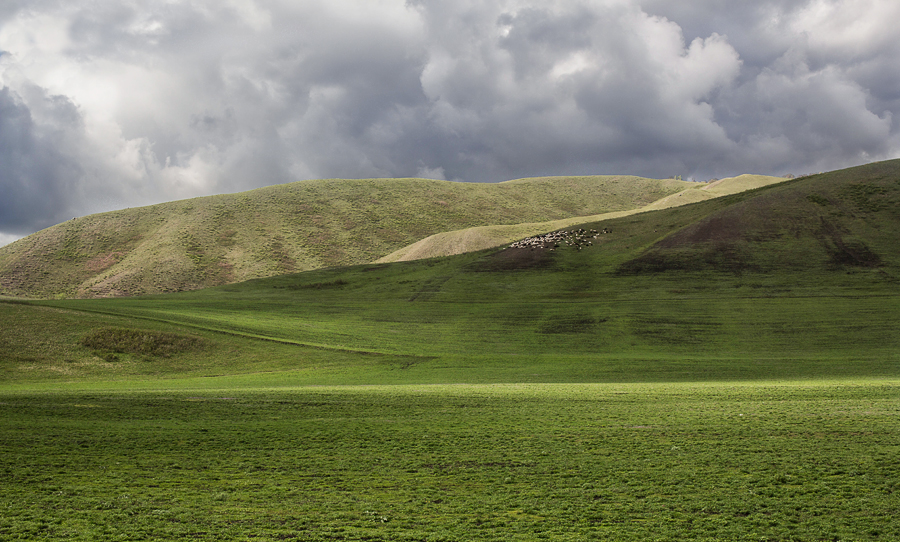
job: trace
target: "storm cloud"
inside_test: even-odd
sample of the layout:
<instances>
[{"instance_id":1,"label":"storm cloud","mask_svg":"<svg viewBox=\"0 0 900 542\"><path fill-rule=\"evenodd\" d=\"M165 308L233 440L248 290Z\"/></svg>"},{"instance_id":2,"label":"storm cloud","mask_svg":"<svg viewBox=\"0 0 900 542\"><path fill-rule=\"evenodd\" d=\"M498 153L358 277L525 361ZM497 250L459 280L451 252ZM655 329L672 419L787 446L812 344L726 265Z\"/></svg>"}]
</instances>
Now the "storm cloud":
<instances>
[{"instance_id":1,"label":"storm cloud","mask_svg":"<svg viewBox=\"0 0 900 542\"><path fill-rule=\"evenodd\" d=\"M738 4L722 1L611 0L551 2L532 0L377 1L177 0L29 0L0 6L0 243L80 214L195 196L236 191L309 178L422 176L477 182L494 182L526 176L576 174L618 174L705 179L746 173L803 174L900 156L900 137L894 115L900 108L900 43L893 36L900 5L892 0L773 0Z\"/></svg>"}]
</instances>

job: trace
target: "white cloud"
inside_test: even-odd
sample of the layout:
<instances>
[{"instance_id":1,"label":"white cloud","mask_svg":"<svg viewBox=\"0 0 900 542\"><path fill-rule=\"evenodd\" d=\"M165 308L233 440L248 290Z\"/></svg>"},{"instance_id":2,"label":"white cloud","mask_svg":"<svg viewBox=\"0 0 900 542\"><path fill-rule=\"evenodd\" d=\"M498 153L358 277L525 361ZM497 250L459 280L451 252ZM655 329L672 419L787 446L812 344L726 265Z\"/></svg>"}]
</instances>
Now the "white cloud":
<instances>
[{"instance_id":1,"label":"white cloud","mask_svg":"<svg viewBox=\"0 0 900 542\"><path fill-rule=\"evenodd\" d=\"M0 247L7 245L21 238L21 235L14 235L10 234L0 233Z\"/></svg>"},{"instance_id":2,"label":"white cloud","mask_svg":"<svg viewBox=\"0 0 900 542\"><path fill-rule=\"evenodd\" d=\"M425 166L421 166L417 171L415 176L418 178L441 180L446 180L446 177L443 168L439 167L435 168L429 168Z\"/></svg>"},{"instance_id":3,"label":"white cloud","mask_svg":"<svg viewBox=\"0 0 900 542\"><path fill-rule=\"evenodd\" d=\"M677 58L669 59L666 65L671 66L668 84L681 99L694 102L707 99L714 90L731 84L738 76L741 64L738 54L725 38L716 33L705 39L697 38L692 41L686 53Z\"/></svg>"},{"instance_id":4,"label":"white cloud","mask_svg":"<svg viewBox=\"0 0 900 542\"><path fill-rule=\"evenodd\" d=\"M825 53L834 58L852 59L873 55L883 54L886 49L896 51L898 47L896 23L900 18L900 3L888 0L813 0L791 15L787 21L787 28L796 35L803 35L808 38L810 48Z\"/></svg>"}]
</instances>

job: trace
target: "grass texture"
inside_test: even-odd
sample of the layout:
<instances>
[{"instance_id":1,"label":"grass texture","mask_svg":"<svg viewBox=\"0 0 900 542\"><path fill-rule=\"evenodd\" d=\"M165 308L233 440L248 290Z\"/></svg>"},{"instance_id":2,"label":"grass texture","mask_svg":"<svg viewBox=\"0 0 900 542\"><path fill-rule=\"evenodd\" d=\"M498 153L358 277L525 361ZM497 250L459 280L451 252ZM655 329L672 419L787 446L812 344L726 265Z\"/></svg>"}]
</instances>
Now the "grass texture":
<instances>
[{"instance_id":1,"label":"grass texture","mask_svg":"<svg viewBox=\"0 0 900 542\"><path fill-rule=\"evenodd\" d=\"M895 540L900 534L895 518L900 511L898 405L897 380L806 383L408 386L255 390L0 394L0 538L7 540L368 540L451 541L474 540Z\"/></svg>"}]
</instances>

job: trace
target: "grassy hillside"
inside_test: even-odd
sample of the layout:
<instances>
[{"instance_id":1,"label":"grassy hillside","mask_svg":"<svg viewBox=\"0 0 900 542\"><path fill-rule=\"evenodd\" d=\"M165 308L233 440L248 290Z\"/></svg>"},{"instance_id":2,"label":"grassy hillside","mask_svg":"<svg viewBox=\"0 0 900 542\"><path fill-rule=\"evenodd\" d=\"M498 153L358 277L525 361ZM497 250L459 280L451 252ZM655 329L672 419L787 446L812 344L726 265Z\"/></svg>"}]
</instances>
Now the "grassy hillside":
<instances>
[{"instance_id":1,"label":"grassy hillside","mask_svg":"<svg viewBox=\"0 0 900 542\"><path fill-rule=\"evenodd\" d=\"M900 231L900 175L895 161L810 177L694 204L582 225L572 230L598 231L586 237L578 233L554 249L499 248L447 258L319 270L167 296L0 305L22 335L5 337L7 355L20 358L5 365L9 379L62 379L120 372L122 378L146 373L182 378L216 375L258 384L448 382L562 382L703 380L897 375L900 370L900 249L895 241ZM79 337L105 327L199 335L206 339L207 349L159 360L127 349L111 365L101 362L118 347L94 348L78 343Z\"/></svg>"},{"instance_id":2,"label":"grassy hillside","mask_svg":"<svg viewBox=\"0 0 900 542\"><path fill-rule=\"evenodd\" d=\"M871 272L887 281L896 281L900 256L897 238L900 216L900 177L896 160L796 180L753 194L752 199L740 194L722 198L727 205L712 211L685 227L675 228L658 222L660 227L670 231L646 250L620 267L621 273L642 273L674 270L713 269L736 273L752 271L759 273L801 271L820 268L835 273Z\"/></svg>"},{"instance_id":3,"label":"grassy hillside","mask_svg":"<svg viewBox=\"0 0 900 542\"><path fill-rule=\"evenodd\" d=\"M83 217L62 223L0 248L0 294L39 297L64 296L95 297L133 295L187 290L325 267L371 262L401 247L435 233L473 226L554 220L639 207L686 188L693 183L632 177L593 176L527 179L496 184L460 183L419 179L336 180L304 181L241 193L186 200Z\"/></svg>"},{"instance_id":4,"label":"grassy hillside","mask_svg":"<svg viewBox=\"0 0 900 542\"><path fill-rule=\"evenodd\" d=\"M785 181L784 177L774 177L755 175L742 175L737 177L718 180L711 183L696 184L686 189L655 201L645 206L632 209L538 223L526 223L522 224L479 226L435 234L391 253L376 261L381 263L447 256L485 249L513 242L522 238L587 222L607 220L637 213L689 204L707 200Z\"/></svg>"}]
</instances>

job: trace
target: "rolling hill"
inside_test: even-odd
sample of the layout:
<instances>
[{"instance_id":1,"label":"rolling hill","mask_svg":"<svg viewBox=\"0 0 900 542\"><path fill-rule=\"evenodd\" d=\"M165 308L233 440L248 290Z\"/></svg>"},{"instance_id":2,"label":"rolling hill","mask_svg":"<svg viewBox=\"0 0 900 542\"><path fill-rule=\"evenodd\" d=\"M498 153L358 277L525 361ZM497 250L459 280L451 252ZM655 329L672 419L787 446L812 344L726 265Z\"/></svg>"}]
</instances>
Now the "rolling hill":
<instances>
[{"instance_id":1,"label":"rolling hill","mask_svg":"<svg viewBox=\"0 0 900 542\"><path fill-rule=\"evenodd\" d=\"M468 227L546 221L637 208L698 184L672 180L655 180L623 176L526 178L497 184L462 183L419 179L389 179L304 181L241 193L192 199L75 218L0 248L0 295L43 297L97 297L134 295L187 290L319 268L371 262L431 234Z\"/></svg>"},{"instance_id":2,"label":"rolling hill","mask_svg":"<svg viewBox=\"0 0 900 542\"><path fill-rule=\"evenodd\" d=\"M900 373L900 160L807 177L696 203L573 226L542 248L501 247L444 258L323 269L174 294L128 298L0 303L11 330L0 343L6 374L11 379L137 378L148 374L200 384L199 377L262 385L461 382L579 382L765 379L882 376ZM116 349L144 333L151 343L161 333L203 338L205 347L168 357ZM117 338L97 346L84 340L97 335Z\"/></svg>"}]
</instances>

